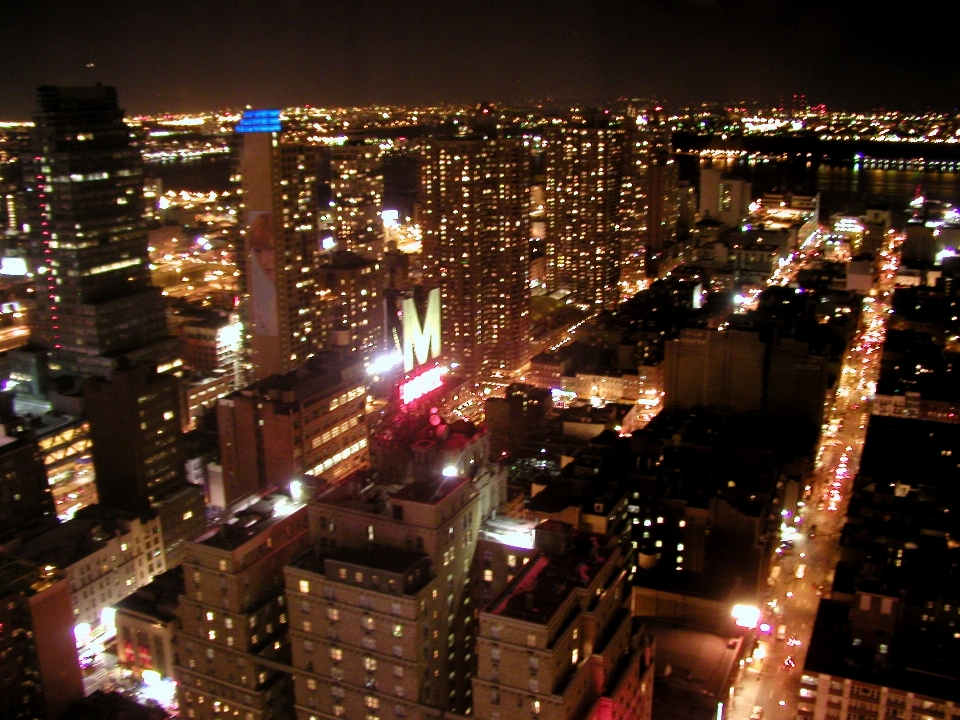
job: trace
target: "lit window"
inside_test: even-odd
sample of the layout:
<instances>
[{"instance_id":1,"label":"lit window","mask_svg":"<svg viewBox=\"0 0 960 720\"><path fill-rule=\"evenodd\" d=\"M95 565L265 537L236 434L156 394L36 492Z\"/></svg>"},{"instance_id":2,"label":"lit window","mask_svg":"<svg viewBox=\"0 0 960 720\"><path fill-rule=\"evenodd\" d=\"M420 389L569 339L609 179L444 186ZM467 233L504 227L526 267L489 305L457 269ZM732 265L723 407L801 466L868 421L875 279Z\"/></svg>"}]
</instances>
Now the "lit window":
<instances>
[{"instance_id":1,"label":"lit window","mask_svg":"<svg viewBox=\"0 0 960 720\"><path fill-rule=\"evenodd\" d=\"M339 620L339 612L338 608L332 607L327 607L327 617L331 622L335 622Z\"/></svg>"},{"instance_id":2,"label":"lit window","mask_svg":"<svg viewBox=\"0 0 960 720\"><path fill-rule=\"evenodd\" d=\"M493 573L492 569L485 569L483 573L483 578L485 582L492 582L493 578Z\"/></svg>"},{"instance_id":3,"label":"lit window","mask_svg":"<svg viewBox=\"0 0 960 720\"><path fill-rule=\"evenodd\" d=\"M330 647L330 655L331 659L338 662L342 660L343 656L343 652L341 648L337 647Z\"/></svg>"},{"instance_id":4,"label":"lit window","mask_svg":"<svg viewBox=\"0 0 960 720\"><path fill-rule=\"evenodd\" d=\"M539 715L541 710L541 704L539 700L533 700L531 706L531 710L534 715Z\"/></svg>"},{"instance_id":5,"label":"lit window","mask_svg":"<svg viewBox=\"0 0 960 720\"><path fill-rule=\"evenodd\" d=\"M310 585L309 581L305 580L299 580L299 592L305 594L309 594L310 590Z\"/></svg>"},{"instance_id":6,"label":"lit window","mask_svg":"<svg viewBox=\"0 0 960 720\"><path fill-rule=\"evenodd\" d=\"M508 555L507 559L507 563L509 567L516 567L517 561L516 555Z\"/></svg>"},{"instance_id":7,"label":"lit window","mask_svg":"<svg viewBox=\"0 0 960 720\"><path fill-rule=\"evenodd\" d=\"M395 624L393 627L393 636L398 638L403 636L403 624Z\"/></svg>"},{"instance_id":8,"label":"lit window","mask_svg":"<svg viewBox=\"0 0 960 720\"><path fill-rule=\"evenodd\" d=\"M190 520L193 516L193 511L186 511L183 515L182 517L183 521Z\"/></svg>"}]
</instances>

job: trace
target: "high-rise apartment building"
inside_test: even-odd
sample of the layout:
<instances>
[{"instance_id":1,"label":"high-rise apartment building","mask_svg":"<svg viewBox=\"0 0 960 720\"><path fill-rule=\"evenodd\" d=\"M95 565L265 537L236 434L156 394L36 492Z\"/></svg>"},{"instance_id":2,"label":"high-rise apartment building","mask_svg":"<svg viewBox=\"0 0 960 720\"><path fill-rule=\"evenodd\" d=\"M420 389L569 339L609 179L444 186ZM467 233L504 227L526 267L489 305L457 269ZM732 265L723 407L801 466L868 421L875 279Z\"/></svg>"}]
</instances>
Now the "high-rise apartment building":
<instances>
[{"instance_id":1,"label":"high-rise apartment building","mask_svg":"<svg viewBox=\"0 0 960 720\"><path fill-rule=\"evenodd\" d=\"M177 378L156 373L150 366L121 367L109 378L90 378L85 384L85 408L89 418L97 488L101 504L135 513L157 513L160 519L168 568L178 563L180 544L203 529L205 519L203 490L186 482L181 433L180 402Z\"/></svg>"},{"instance_id":2,"label":"high-rise apartment building","mask_svg":"<svg viewBox=\"0 0 960 720\"><path fill-rule=\"evenodd\" d=\"M318 269L320 295L318 303L321 307L320 330L325 338L328 349L355 351L365 363L384 345L383 325L384 319L384 273L381 268L381 262L363 254L347 251L336 251L329 254Z\"/></svg>"},{"instance_id":3,"label":"high-rise apartment building","mask_svg":"<svg viewBox=\"0 0 960 720\"><path fill-rule=\"evenodd\" d=\"M32 215L29 222L37 274L36 305L31 318L32 339L50 351L50 366L56 372L87 376L110 374L120 356L136 361L172 366L177 354L177 341L167 335L164 302L159 289L151 286L145 222L143 218L143 172L140 151L133 144L113 87L39 87L32 151L24 164Z\"/></svg>"},{"instance_id":4,"label":"high-rise apartment building","mask_svg":"<svg viewBox=\"0 0 960 720\"><path fill-rule=\"evenodd\" d=\"M462 366L465 373L500 374L515 369L529 359L529 187L530 169L529 150L522 138L489 138L433 140L423 148L421 225L424 233L424 257L428 281L442 290L442 335L445 355Z\"/></svg>"},{"instance_id":5,"label":"high-rise apartment building","mask_svg":"<svg viewBox=\"0 0 960 720\"><path fill-rule=\"evenodd\" d=\"M247 325L249 329L254 378L259 379L293 370L323 347L324 339L319 326L317 272L320 261L320 240L318 196L322 165L328 161L326 148L284 141L278 111L256 110L246 112L236 130L244 135L240 166L242 176L246 282L248 296Z\"/></svg>"},{"instance_id":6,"label":"high-rise apartment building","mask_svg":"<svg viewBox=\"0 0 960 720\"><path fill-rule=\"evenodd\" d=\"M228 507L240 499L272 487L286 487L305 473L335 481L366 463L369 451L365 409L367 393L365 372L361 363L340 364L324 357L315 357L296 370L259 381L219 401L218 414L222 483L211 489L211 503L220 507Z\"/></svg>"},{"instance_id":7,"label":"high-rise apartment building","mask_svg":"<svg viewBox=\"0 0 960 720\"><path fill-rule=\"evenodd\" d=\"M178 697L181 715L192 720L210 720L234 717L240 720L285 720L292 717L292 683L289 671L288 610L284 592L283 567L308 547L308 526L306 509L283 495L268 495L232 515L186 545L183 564L185 590L178 607L180 627L175 630L174 674L179 684Z\"/></svg>"},{"instance_id":8,"label":"high-rise apartment building","mask_svg":"<svg viewBox=\"0 0 960 720\"><path fill-rule=\"evenodd\" d=\"M638 129L630 129L624 136L618 215L620 243L619 280L622 290L629 294L635 292L646 277L646 249L648 237L648 225L651 212L648 180L650 169L651 142L647 134Z\"/></svg>"},{"instance_id":9,"label":"high-rise apartment building","mask_svg":"<svg viewBox=\"0 0 960 720\"><path fill-rule=\"evenodd\" d=\"M380 215L382 208L384 182L381 157L382 151L378 144L360 142L331 147L330 152L330 187L332 219L339 248L363 255L368 258L381 259L383 251L383 224Z\"/></svg>"},{"instance_id":10,"label":"high-rise apartment building","mask_svg":"<svg viewBox=\"0 0 960 720\"><path fill-rule=\"evenodd\" d=\"M556 129L548 136L545 154L547 235L546 242L548 291L567 290L575 302L598 310L612 308L618 300L620 251L618 214L624 133L620 128L608 127L600 120L578 126L570 126Z\"/></svg>"},{"instance_id":11,"label":"high-rise apartment building","mask_svg":"<svg viewBox=\"0 0 960 720\"><path fill-rule=\"evenodd\" d=\"M648 276L655 278L660 274L660 269L672 255L673 246L677 239L678 222L680 213L680 194L678 166L673 158L667 152L656 152L651 157L647 173L647 185L649 196L649 211L645 247Z\"/></svg>"},{"instance_id":12,"label":"high-rise apartment building","mask_svg":"<svg viewBox=\"0 0 960 720\"><path fill-rule=\"evenodd\" d=\"M74 619L71 607L69 584L61 570L0 554L0 717L12 720L57 720L72 702L83 698L84 690L74 637Z\"/></svg>"}]
</instances>

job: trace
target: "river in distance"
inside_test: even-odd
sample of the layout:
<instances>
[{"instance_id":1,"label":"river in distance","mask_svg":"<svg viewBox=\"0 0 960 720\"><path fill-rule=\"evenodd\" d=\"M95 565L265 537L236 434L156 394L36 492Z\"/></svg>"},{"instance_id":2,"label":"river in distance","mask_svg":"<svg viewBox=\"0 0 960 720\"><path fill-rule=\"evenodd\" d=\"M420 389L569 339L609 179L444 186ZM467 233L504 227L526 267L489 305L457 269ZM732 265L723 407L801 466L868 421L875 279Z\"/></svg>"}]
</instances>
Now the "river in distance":
<instances>
[{"instance_id":1,"label":"river in distance","mask_svg":"<svg viewBox=\"0 0 960 720\"><path fill-rule=\"evenodd\" d=\"M869 207L888 205L893 212L895 225L902 225L908 217L906 209L919 187L926 198L955 204L960 203L960 173L913 170L867 169L847 165L834 165L806 160L745 158L702 159L696 156L684 155L678 157L681 178L696 186L701 166L719 168L731 177L752 181L753 193L757 197L767 192L792 192L796 194L809 195L819 192L821 196L821 220L826 222L833 213L860 215Z\"/></svg>"},{"instance_id":2,"label":"river in distance","mask_svg":"<svg viewBox=\"0 0 960 720\"><path fill-rule=\"evenodd\" d=\"M758 197L766 192L790 192L807 195L819 192L821 196L821 217L825 222L832 213L859 215L869 206L888 205L893 212L895 224L900 225L908 218L905 210L919 186L926 198L955 204L960 203L960 173L913 170L863 169L846 165L832 165L808 160L745 158L702 159L692 155L679 155L678 160L681 179L697 187L700 167L718 167L731 177L752 181L754 195ZM187 190L197 192L221 191L237 187L229 181L235 164L232 158L222 158L148 165L147 175L162 178L164 190Z\"/></svg>"}]
</instances>

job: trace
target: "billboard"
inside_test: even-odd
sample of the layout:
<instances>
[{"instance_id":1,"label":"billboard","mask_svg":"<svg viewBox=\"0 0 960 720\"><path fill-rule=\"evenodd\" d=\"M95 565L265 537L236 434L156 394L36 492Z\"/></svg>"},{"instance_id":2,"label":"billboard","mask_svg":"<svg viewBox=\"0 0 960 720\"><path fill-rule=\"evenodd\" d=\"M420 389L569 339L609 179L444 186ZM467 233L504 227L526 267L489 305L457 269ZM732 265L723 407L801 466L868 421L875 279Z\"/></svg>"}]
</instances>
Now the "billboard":
<instances>
[{"instance_id":1,"label":"billboard","mask_svg":"<svg viewBox=\"0 0 960 720\"><path fill-rule=\"evenodd\" d=\"M423 322L421 322L415 299L411 296L402 300L402 349L404 372L411 372L414 368L424 364L430 360L439 358L441 354L441 305L440 290L436 288L429 291Z\"/></svg>"},{"instance_id":2,"label":"billboard","mask_svg":"<svg viewBox=\"0 0 960 720\"><path fill-rule=\"evenodd\" d=\"M272 213L259 211L249 212L248 258L250 303L250 318L253 334L274 337L279 336L277 304L275 244Z\"/></svg>"}]
</instances>

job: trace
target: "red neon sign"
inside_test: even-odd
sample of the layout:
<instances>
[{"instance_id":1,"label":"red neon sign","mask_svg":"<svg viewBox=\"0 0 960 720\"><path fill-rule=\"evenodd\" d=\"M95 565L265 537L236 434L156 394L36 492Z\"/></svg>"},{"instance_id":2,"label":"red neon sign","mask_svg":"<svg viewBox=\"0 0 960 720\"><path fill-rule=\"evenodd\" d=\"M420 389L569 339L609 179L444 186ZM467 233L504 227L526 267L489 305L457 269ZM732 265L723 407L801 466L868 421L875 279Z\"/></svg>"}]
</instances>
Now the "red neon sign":
<instances>
[{"instance_id":1,"label":"red neon sign","mask_svg":"<svg viewBox=\"0 0 960 720\"><path fill-rule=\"evenodd\" d=\"M400 385L399 389L401 402L405 405L411 403L430 392L438 389L443 386L443 377L448 370L444 367L434 367L407 381Z\"/></svg>"}]
</instances>

